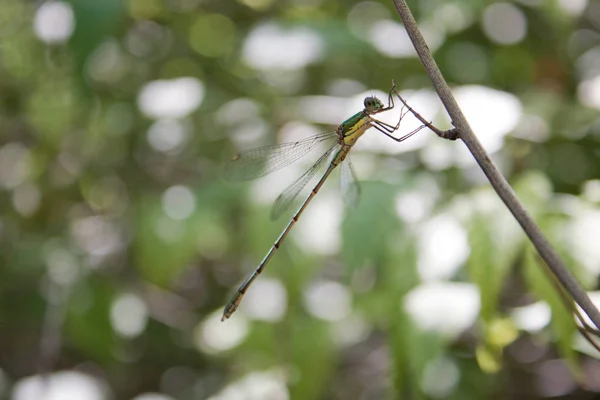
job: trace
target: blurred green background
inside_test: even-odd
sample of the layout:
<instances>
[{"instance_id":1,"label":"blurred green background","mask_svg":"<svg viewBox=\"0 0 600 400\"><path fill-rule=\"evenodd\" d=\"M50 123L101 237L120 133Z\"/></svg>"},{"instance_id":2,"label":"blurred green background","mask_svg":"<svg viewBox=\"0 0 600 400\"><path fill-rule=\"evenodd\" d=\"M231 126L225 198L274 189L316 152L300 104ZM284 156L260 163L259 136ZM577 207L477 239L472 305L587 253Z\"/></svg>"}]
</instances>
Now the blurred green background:
<instances>
[{"instance_id":1,"label":"blurred green background","mask_svg":"<svg viewBox=\"0 0 600 400\"><path fill-rule=\"evenodd\" d=\"M597 354L581 338L523 234L460 142L443 141L427 130L398 145L376 131L366 133L351 154L363 190L360 203L345 209L334 173L231 319L220 323L222 309L239 284L263 257L294 211L274 222L269 220L269 207L278 195L319 153L267 178L247 183L229 183L220 178L223 165L236 152L328 131L362 108L362 98L373 93L384 100L394 78L410 105L444 130L451 126L409 42L391 1L273 0L92 0L50 1L0 0L0 399L74 399L338 399L593 398L600 390L600 364ZM600 146L600 2L591 0L524 0L516 2L416 0L409 3L435 57L477 134L562 257L590 291L597 289L600 266ZM417 124L406 115L400 130L405 133ZM382 118L390 123L398 119L398 107Z\"/></svg>"}]
</instances>

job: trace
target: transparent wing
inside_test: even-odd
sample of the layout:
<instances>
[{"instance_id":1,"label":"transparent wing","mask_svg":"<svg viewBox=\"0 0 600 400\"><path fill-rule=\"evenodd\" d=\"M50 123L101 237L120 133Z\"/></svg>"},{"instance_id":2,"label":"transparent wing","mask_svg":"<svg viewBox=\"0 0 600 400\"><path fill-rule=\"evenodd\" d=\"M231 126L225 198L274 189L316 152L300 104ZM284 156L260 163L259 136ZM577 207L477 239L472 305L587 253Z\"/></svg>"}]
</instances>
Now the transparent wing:
<instances>
[{"instance_id":1,"label":"transparent wing","mask_svg":"<svg viewBox=\"0 0 600 400\"><path fill-rule=\"evenodd\" d=\"M358 203L360 196L360 187L354 170L349 156L347 156L345 161L341 164L340 180L340 184L344 202L348 207L354 207Z\"/></svg>"},{"instance_id":2,"label":"transparent wing","mask_svg":"<svg viewBox=\"0 0 600 400\"><path fill-rule=\"evenodd\" d=\"M270 218L274 220L280 217L283 212L292 204L294 200L310 180L327 164L330 154L341 147L338 145L334 145L315 162L315 164L280 194L275 201L272 208Z\"/></svg>"},{"instance_id":3,"label":"transparent wing","mask_svg":"<svg viewBox=\"0 0 600 400\"><path fill-rule=\"evenodd\" d=\"M262 147L246 151L235 155L225 167L223 174L224 178L228 180L240 181L254 179L264 176L280 169L294 162L309 152L322 142L337 136L336 132L327 132L310 137L296 142L292 142Z\"/></svg>"}]
</instances>

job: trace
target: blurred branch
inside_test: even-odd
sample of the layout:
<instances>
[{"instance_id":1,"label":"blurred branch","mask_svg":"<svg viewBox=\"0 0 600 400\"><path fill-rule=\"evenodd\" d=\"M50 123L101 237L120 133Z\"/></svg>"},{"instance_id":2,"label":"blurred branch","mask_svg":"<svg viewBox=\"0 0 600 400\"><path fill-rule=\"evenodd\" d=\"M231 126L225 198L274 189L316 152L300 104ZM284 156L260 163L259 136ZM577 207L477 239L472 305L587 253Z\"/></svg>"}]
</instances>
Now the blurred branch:
<instances>
[{"instance_id":1,"label":"blurred branch","mask_svg":"<svg viewBox=\"0 0 600 400\"><path fill-rule=\"evenodd\" d=\"M420 59L424 66L436 91L452 120L452 123L457 130L459 135L489 180L492 186L521 226L541 256L557 279L573 299L584 311L596 326L600 329L600 312L594 305L581 285L566 267L529 214L517 198L515 193L488 155L471 129L448 85L442 75L407 5L405 0L393 0L396 8Z\"/></svg>"},{"instance_id":2,"label":"blurred branch","mask_svg":"<svg viewBox=\"0 0 600 400\"><path fill-rule=\"evenodd\" d=\"M49 384L46 379L48 375L53 369L60 355L62 338L62 327L65 319L70 291L69 285L62 286L55 283L48 279L47 297L46 310L41 335L38 371L45 379L45 384Z\"/></svg>"},{"instance_id":3,"label":"blurred branch","mask_svg":"<svg viewBox=\"0 0 600 400\"><path fill-rule=\"evenodd\" d=\"M184 298L176 294L146 282L140 281L140 293L145 302L148 307L150 315L158 321L174 329L187 330L192 329L197 320L193 310L193 304Z\"/></svg>"}]
</instances>

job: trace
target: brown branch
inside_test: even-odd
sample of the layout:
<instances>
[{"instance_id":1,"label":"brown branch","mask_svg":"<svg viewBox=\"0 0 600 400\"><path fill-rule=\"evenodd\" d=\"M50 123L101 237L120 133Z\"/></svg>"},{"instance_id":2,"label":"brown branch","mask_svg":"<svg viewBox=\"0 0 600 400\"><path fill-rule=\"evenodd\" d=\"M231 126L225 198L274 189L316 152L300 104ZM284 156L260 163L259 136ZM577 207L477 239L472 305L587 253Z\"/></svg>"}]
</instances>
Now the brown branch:
<instances>
[{"instance_id":1,"label":"brown branch","mask_svg":"<svg viewBox=\"0 0 600 400\"><path fill-rule=\"evenodd\" d=\"M494 189L521 226L554 275L569 294L590 318L596 327L600 329L600 312L594 305L581 285L564 264L527 211L517 198L515 193L488 155L470 127L450 89L442 75L407 5L405 0L393 0L396 8L420 59L424 66L434 87L452 120L452 123L458 131L459 135L489 180Z\"/></svg>"},{"instance_id":2,"label":"brown branch","mask_svg":"<svg viewBox=\"0 0 600 400\"><path fill-rule=\"evenodd\" d=\"M439 137L450 140L455 140L459 138L458 130L455 128L449 130L443 131L436 127L429 121L426 120L409 105L400 94L397 89L395 83L393 83L393 90L396 95L406 108L420 121L427 127L439 136Z\"/></svg>"},{"instance_id":3,"label":"brown branch","mask_svg":"<svg viewBox=\"0 0 600 400\"><path fill-rule=\"evenodd\" d=\"M536 257L536 259L541 266L551 283L554 287L556 292L558 293L562 303L566 310L575 315L582 326L577 326L577 328L580 333L588 342L592 346L600 353L600 347L592 337L592 335L600 338L600 332L596 329L587 323L585 319L574 304L571 298L551 271L541 257Z\"/></svg>"}]
</instances>

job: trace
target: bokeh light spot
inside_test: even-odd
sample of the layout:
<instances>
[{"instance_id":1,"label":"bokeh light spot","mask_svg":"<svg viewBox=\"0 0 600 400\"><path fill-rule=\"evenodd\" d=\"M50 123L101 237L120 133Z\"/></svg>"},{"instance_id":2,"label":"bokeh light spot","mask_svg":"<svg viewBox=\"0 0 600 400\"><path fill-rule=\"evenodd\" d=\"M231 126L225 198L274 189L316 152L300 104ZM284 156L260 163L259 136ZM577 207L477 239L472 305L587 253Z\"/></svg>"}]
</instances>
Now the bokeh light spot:
<instances>
[{"instance_id":1,"label":"bokeh light spot","mask_svg":"<svg viewBox=\"0 0 600 400\"><path fill-rule=\"evenodd\" d=\"M367 39L372 28L376 24L380 21L389 20L390 16L389 12L382 3L371 1L362 1L353 6L353 7L348 14L347 23L350 30L356 37L363 39Z\"/></svg>"},{"instance_id":2,"label":"bokeh light spot","mask_svg":"<svg viewBox=\"0 0 600 400\"><path fill-rule=\"evenodd\" d=\"M241 379L227 386L219 393L209 398L208 400L262 400L266 399L273 400L288 400L290 397L287 387L284 372L277 370L272 370L263 372L252 372Z\"/></svg>"},{"instance_id":3,"label":"bokeh light spot","mask_svg":"<svg viewBox=\"0 0 600 400\"><path fill-rule=\"evenodd\" d=\"M304 27L284 29L275 24L270 23L258 27L251 31L247 37L243 49L243 59L251 66L257 69L267 70L271 69L294 70L300 69L320 59L324 49L323 40L313 31Z\"/></svg>"},{"instance_id":4,"label":"bokeh light spot","mask_svg":"<svg viewBox=\"0 0 600 400\"><path fill-rule=\"evenodd\" d=\"M70 252L64 249L59 248L49 251L45 258L48 270L48 275L55 284L67 286L71 284L75 281L79 274L77 261L74 255Z\"/></svg>"},{"instance_id":5,"label":"bokeh light spot","mask_svg":"<svg viewBox=\"0 0 600 400\"><path fill-rule=\"evenodd\" d=\"M527 32L527 21L525 15L519 8L512 4L506 3L494 3L487 7L484 13L482 23L483 30L488 37L494 42L505 45L516 44L523 40Z\"/></svg>"},{"instance_id":6,"label":"bokeh light spot","mask_svg":"<svg viewBox=\"0 0 600 400\"><path fill-rule=\"evenodd\" d=\"M295 240L312 253L324 255L333 255L339 250L341 242L339 228L341 224L343 208L339 195L330 195L326 192L320 192L318 197L311 202L310 206L303 215L302 223L297 226L293 236Z\"/></svg>"},{"instance_id":7,"label":"bokeh light spot","mask_svg":"<svg viewBox=\"0 0 600 400\"><path fill-rule=\"evenodd\" d=\"M272 322L276 322L281 320L285 314L287 307L287 295L285 287L277 280L264 277L255 282L250 290L246 294L243 302L241 306L246 315L250 318Z\"/></svg>"},{"instance_id":8,"label":"bokeh light spot","mask_svg":"<svg viewBox=\"0 0 600 400\"><path fill-rule=\"evenodd\" d=\"M600 211L581 208L579 208L567 227L569 246L573 249L573 255L587 270L595 275L600 274L600 247L597 240L600 236Z\"/></svg>"},{"instance_id":9,"label":"bokeh light spot","mask_svg":"<svg viewBox=\"0 0 600 400\"><path fill-rule=\"evenodd\" d=\"M104 383L88 375L74 371L60 371L48 375L44 377L37 375L24 378L16 382L13 389L12 400L87 400L106 400L109 398Z\"/></svg>"},{"instance_id":10,"label":"bokeh light spot","mask_svg":"<svg viewBox=\"0 0 600 400\"><path fill-rule=\"evenodd\" d=\"M339 321L350 315L352 304L351 306L352 299L350 293L347 288L336 282L328 281L321 281L313 284L304 292L304 302L307 309L311 314L318 318L328 321Z\"/></svg>"},{"instance_id":11,"label":"bokeh light spot","mask_svg":"<svg viewBox=\"0 0 600 400\"><path fill-rule=\"evenodd\" d=\"M53 44L62 43L68 40L74 30L75 26L74 14L69 4L61 1L48 1L41 4L36 13L33 27L35 35L42 41L48 44Z\"/></svg>"},{"instance_id":12,"label":"bokeh light spot","mask_svg":"<svg viewBox=\"0 0 600 400\"><path fill-rule=\"evenodd\" d=\"M517 125L523 113L523 107L519 98L512 94L482 86L469 85L460 87L455 90L456 98L472 128L478 136L486 150L490 153L496 152L502 147L505 135L512 131ZM460 163L466 165L474 163L473 157L466 150L457 155Z\"/></svg>"},{"instance_id":13,"label":"bokeh light spot","mask_svg":"<svg viewBox=\"0 0 600 400\"><path fill-rule=\"evenodd\" d=\"M372 330L372 327L367 319L357 314L351 314L347 317L334 323L331 328L331 333L336 343L337 343L341 346L352 346L367 339Z\"/></svg>"},{"instance_id":14,"label":"bokeh light spot","mask_svg":"<svg viewBox=\"0 0 600 400\"><path fill-rule=\"evenodd\" d=\"M15 187L12 198L12 202L14 207L17 212L26 217L33 215L37 210L40 204L41 198L41 192L35 185L28 183Z\"/></svg>"},{"instance_id":15,"label":"bokeh light spot","mask_svg":"<svg viewBox=\"0 0 600 400\"><path fill-rule=\"evenodd\" d=\"M29 176L31 167L31 155L28 149L19 143L9 143L0 149L0 185L4 186L4 188L11 189L16 187L25 181L25 179Z\"/></svg>"},{"instance_id":16,"label":"bokeh light spot","mask_svg":"<svg viewBox=\"0 0 600 400\"><path fill-rule=\"evenodd\" d=\"M125 46L129 52L139 57L147 57L151 59L155 59L163 56L171 46L173 40L171 31L165 27L153 21L144 20L138 22L130 28L125 39Z\"/></svg>"},{"instance_id":17,"label":"bokeh light spot","mask_svg":"<svg viewBox=\"0 0 600 400\"><path fill-rule=\"evenodd\" d=\"M161 393L143 393L132 398L132 400L174 400L176 399L172 397Z\"/></svg>"},{"instance_id":18,"label":"bokeh light spot","mask_svg":"<svg viewBox=\"0 0 600 400\"><path fill-rule=\"evenodd\" d=\"M168 153L174 153L183 148L189 136L189 133L184 124L180 121L173 119L160 119L151 125L148 130L147 135L148 142L155 150Z\"/></svg>"},{"instance_id":19,"label":"bokeh light spot","mask_svg":"<svg viewBox=\"0 0 600 400\"><path fill-rule=\"evenodd\" d=\"M164 193L162 199L163 208L166 214L171 218L175 220L183 220L189 218L194 211L196 206L195 204L196 200L194 195L188 187L180 185L169 187Z\"/></svg>"},{"instance_id":20,"label":"bokeh light spot","mask_svg":"<svg viewBox=\"0 0 600 400\"><path fill-rule=\"evenodd\" d=\"M220 309L210 314L202 323L197 326L195 334L196 345L203 351L210 354L217 353L231 349L240 344L247 336L249 329L249 324L247 319L243 313L238 310L233 317L228 319L223 322L221 320L223 313L223 309Z\"/></svg>"},{"instance_id":21,"label":"bokeh light spot","mask_svg":"<svg viewBox=\"0 0 600 400\"><path fill-rule=\"evenodd\" d=\"M419 233L419 242L418 246L419 250L418 269L421 279L427 280L449 279L466 260L470 252L466 231L458 222L455 218L449 215L440 215L423 224Z\"/></svg>"},{"instance_id":22,"label":"bokeh light spot","mask_svg":"<svg viewBox=\"0 0 600 400\"><path fill-rule=\"evenodd\" d=\"M114 84L120 81L127 71L128 64L120 44L114 40L107 40L96 48L88 60L86 67L91 78L99 82Z\"/></svg>"},{"instance_id":23,"label":"bokeh light spot","mask_svg":"<svg viewBox=\"0 0 600 400\"><path fill-rule=\"evenodd\" d=\"M373 25L373 26L369 34L369 39L372 45L383 54L389 57L398 58L416 57L416 53L408 35L403 25L391 20L383 20ZM389 39L393 37L393 41Z\"/></svg>"},{"instance_id":24,"label":"bokeh light spot","mask_svg":"<svg viewBox=\"0 0 600 400\"><path fill-rule=\"evenodd\" d=\"M588 0L558 0L558 5L566 12L574 17L581 15L585 10L588 4Z\"/></svg>"},{"instance_id":25,"label":"bokeh light spot","mask_svg":"<svg viewBox=\"0 0 600 400\"><path fill-rule=\"evenodd\" d=\"M426 394L434 398L448 398L456 387L460 377L460 370L454 361L446 357L440 357L426 364L421 381L421 387Z\"/></svg>"},{"instance_id":26,"label":"bokeh light spot","mask_svg":"<svg viewBox=\"0 0 600 400\"><path fill-rule=\"evenodd\" d=\"M73 222L72 227L72 234L76 242L82 250L86 251L91 255L100 257L108 255L120 249L127 244L124 240L123 234L119 226L114 222L102 217L88 217L79 219Z\"/></svg>"},{"instance_id":27,"label":"bokeh light spot","mask_svg":"<svg viewBox=\"0 0 600 400\"><path fill-rule=\"evenodd\" d=\"M577 90L577 94L580 102L585 105L593 108L600 109L600 74L590 79L586 80L579 83ZM600 56L597 60L600 61Z\"/></svg>"},{"instance_id":28,"label":"bokeh light spot","mask_svg":"<svg viewBox=\"0 0 600 400\"><path fill-rule=\"evenodd\" d=\"M582 194L585 199L591 202L596 202L596 203L600 202L600 180L596 179L592 179L594 180L589 180L585 182L582 186Z\"/></svg>"},{"instance_id":29,"label":"bokeh light spot","mask_svg":"<svg viewBox=\"0 0 600 400\"><path fill-rule=\"evenodd\" d=\"M260 106L255 100L244 98L238 98L222 105L216 113L217 120L221 124L229 126L243 124L244 122L253 120L259 117Z\"/></svg>"},{"instance_id":30,"label":"bokeh light spot","mask_svg":"<svg viewBox=\"0 0 600 400\"><path fill-rule=\"evenodd\" d=\"M441 282L433 282L420 285L408 293L404 298L404 308L420 328L425 331L438 332L450 338L455 337L471 326L477 318L480 308L480 297L478 287L473 284Z\"/></svg>"},{"instance_id":31,"label":"bokeh light spot","mask_svg":"<svg viewBox=\"0 0 600 400\"><path fill-rule=\"evenodd\" d=\"M475 20L474 9L467 3L456 1L439 4L434 11L433 22L439 25L448 33L456 33L463 30L472 24Z\"/></svg>"},{"instance_id":32,"label":"bokeh light spot","mask_svg":"<svg viewBox=\"0 0 600 400\"><path fill-rule=\"evenodd\" d=\"M204 99L204 86L202 82L196 78L190 77L168 80L158 80L147 83L140 91L138 95L138 106L143 113L149 117L157 119L162 118L181 118L187 116L198 108Z\"/></svg>"},{"instance_id":33,"label":"bokeh light spot","mask_svg":"<svg viewBox=\"0 0 600 400\"><path fill-rule=\"evenodd\" d=\"M122 294L113 301L110 312L110 320L114 330L120 335L129 338L139 336L144 330L146 326L148 318L148 311L145 303L137 295L131 294Z\"/></svg>"},{"instance_id":34,"label":"bokeh light spot","mask_svg":"<svg viewBox=\"0 0 600 400\"><path fill-rule=\"evenodd\" d=\"M572 392L577 385L574 379L569 366L565 360L557 359L552 360L547 360L541 363L537 370L537 379L535 383L541 396L548 398L555 398L564 396Z\"/></svg>"},{"instance_id":35,"label":"bokeh light spot","mask_svg":"<svg viewBox=\"0 0 600 400\"><path fill-rule=\"evenodd\" d=\"M430 212L435 202L434 197L429 193L418 191L413 191L409 192L402 192L395 200L395 208L398 215L405 221L411 223L415 223L426 217Z\"/></svg>"}]
</instances>

